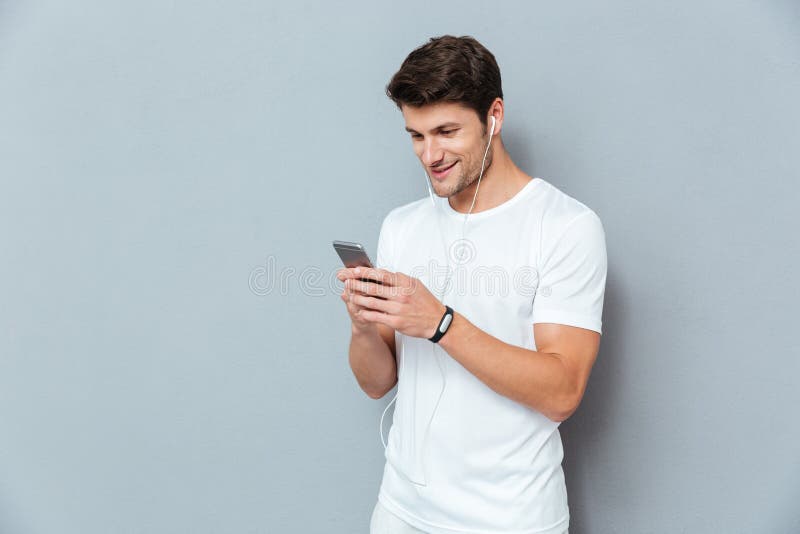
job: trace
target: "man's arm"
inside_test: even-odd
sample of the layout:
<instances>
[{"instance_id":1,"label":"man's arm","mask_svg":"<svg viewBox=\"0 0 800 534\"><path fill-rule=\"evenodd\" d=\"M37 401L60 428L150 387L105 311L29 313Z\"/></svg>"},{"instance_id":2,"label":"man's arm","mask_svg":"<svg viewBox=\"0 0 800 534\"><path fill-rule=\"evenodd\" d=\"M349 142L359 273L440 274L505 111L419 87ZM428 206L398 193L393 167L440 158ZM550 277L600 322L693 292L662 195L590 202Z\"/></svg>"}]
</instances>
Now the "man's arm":
<instances>
[{"instance_id":1,"label":"man's arm","mask_svg":"<svg viewBox=\"0 0 800 534\"><path fill-rule=\"evenodd\" d=\"M472 324L456 311L449 329L438 344L470 372L496 392L542 413L552 420L560 422L568 418L580 403L599 348L600 334L593 330L553 323L537 323L533 326L537 351L505 343ZM393 273L383 270L365 269L359 274L380 281L381 285L348 279L346 289L352 288L352 303L361 308L358 317L363 324L371 323L394 329L408 336L430 338L445 310L444 305L417 279L401 273ZM384 393L393 386L395 376L391 383L384 377L383 391L370 388L369 392ZM373 339L380 338L376 332Z\"/></svg>"},{"instance_id":2,"label":"man's arm","mask_svg":"<svg viewBox=\"0 0 800 534\"><path fill-rule=\"evenodd\" d=\"M538 268L538 288L542 288L533 302L532 317L536 351L507 344L479 329L457 313L451 328L439 343L466 368L496 392L539 411L552 420L560 422L571 416L581 402L599 347L601 318L607 268L604 228L598 216L590 210L575 215L569 222L554 221L554 227L541 230L548 234ZM419 306L427 302L428 296L420 291ZM440 305L439 314L444 312L444 306Z\"/></svg>"},{"instance_id":3,"label":"man's arm","mask_svg":"<svg viewBox=\"0 0 800 534\"><path fill-rule=\"evenodd\" d=\"M364 320L366 310L354 301L361 294L354 287L353 279L360 277L358 269L344 268L337 271L337 278L345 284L340 298L345 304L351 320L351 339L349 351L349 360L351 368L361 388L372 398L377 399L383 397L397 383L397 374L395 352L395 329L389 326Z\"/></svg>"},{"instance_id":4,"label":"man's arm","mask_svg":"<svg viewBox=\"0 0 800 534\"><path fill-rule=\"evenodd\" d=\"M531 350L505 343L473 325L462 315L456 313L447 333L438 344L475 376L496 392L542 413L551 420L559 422L566 420L577 408L583 396L590 373L599 349L600 334L592 330L552 323L538 323L533 326L537 350Z\"/></svg>"},{"instance_id":5,"label":"man's arm","mask_svg":"<svg viewBox=\"0 0 800 534\"><path fill-rule=\"evenodd\" d=\"M385 394L393 388L397 381L395 338L394 329L382 324L375 325L373 324L366 328L360 328L353 323L351 330L351 339L349 351L349 360L351 368L361 388L370 397L374 399L382 398Z\"/></svg>"}]
</instances>

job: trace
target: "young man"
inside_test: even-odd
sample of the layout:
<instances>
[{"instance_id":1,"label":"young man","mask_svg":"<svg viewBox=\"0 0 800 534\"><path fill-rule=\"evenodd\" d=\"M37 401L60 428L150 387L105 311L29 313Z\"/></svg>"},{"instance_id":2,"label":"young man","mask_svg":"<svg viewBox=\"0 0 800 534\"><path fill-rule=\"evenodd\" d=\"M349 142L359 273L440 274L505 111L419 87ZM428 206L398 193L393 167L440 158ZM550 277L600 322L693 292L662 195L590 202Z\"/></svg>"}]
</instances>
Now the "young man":
<instances>
[{"instance_id":1,"label":"young man","mask_svg":"<svg viewBox=\"0 0 800 534\"><path fill-rule=\"evenodd\" d=\"M376 269L341 269L337 277L345 282L342 296L353 324L349 361L359 385L371 398L380 399L398 383L397 403L389 435L382 483L371 521L371 532L563 534L570 520L562 465L563 451L558 426L578 408L599 348L606 270L605 236L601 221L593 211L544 180L530 177L516 166L502 144L504 109L499 69L493 55L473 38L445 36L433 39L410 53L386 89L401 111L415 153L423 165L432 195L392 210L383 221L379 237Z\"/></svg>"}]
</instances>

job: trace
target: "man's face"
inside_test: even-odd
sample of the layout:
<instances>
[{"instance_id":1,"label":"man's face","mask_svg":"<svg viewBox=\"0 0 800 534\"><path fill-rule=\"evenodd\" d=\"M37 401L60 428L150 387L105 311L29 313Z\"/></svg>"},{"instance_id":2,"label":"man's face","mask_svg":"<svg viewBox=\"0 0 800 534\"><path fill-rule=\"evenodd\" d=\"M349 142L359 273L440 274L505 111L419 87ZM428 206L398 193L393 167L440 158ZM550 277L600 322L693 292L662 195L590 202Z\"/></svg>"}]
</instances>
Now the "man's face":
<instances>
[{"instance_id":1,"label":"man's face","mask_svg":"<svg viewBox=\"0 0 800 534\"><path fill-rule=\"evenodd\" d=\"M410 133L414 150L430 177L434 192L441 197L450 197L458 194L478 179L484 154L488 140L488 134L475 111L459 103L443 102L416 107L402 105L402 112L406 125L406 130ZM491 164L492 154L490 150L486 160L484 175Z\"/></svg>"}]
</instances>

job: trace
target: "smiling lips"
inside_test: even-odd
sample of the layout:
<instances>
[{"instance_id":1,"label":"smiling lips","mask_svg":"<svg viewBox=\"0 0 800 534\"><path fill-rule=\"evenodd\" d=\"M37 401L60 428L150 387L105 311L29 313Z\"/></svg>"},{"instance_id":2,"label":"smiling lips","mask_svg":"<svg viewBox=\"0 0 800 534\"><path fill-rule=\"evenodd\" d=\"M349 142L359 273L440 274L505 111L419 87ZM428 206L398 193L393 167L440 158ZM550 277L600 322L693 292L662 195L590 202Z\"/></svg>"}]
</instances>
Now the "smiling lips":
<instances>
[{"instance_id":1,"label":"smiling lips","mask_svg":"<svg viewBox=\"0 0 800 534\"><path fill-rule=\"evenodd\" d=\"M446 177L447 176L449 172L457 162L454 162L454 163L446 167L439 170L437 170L431 169L431 172L434 177L438 179L442 179Z\"/></svg>"}]
</instances>

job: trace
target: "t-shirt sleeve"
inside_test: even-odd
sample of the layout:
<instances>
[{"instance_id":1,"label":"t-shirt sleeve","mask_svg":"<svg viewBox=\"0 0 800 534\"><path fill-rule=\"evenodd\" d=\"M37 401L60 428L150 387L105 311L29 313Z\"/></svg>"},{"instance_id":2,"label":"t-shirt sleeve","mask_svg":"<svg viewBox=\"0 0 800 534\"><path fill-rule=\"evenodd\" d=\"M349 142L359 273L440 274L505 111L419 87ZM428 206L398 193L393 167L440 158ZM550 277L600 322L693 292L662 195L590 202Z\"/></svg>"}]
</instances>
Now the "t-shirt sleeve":
<instances>
[{"instance_id":1,"label":"t-shirt sleeve","mask_svg":"<svg viewBox=\"0 0 800 534\"><path fill-rule=\"evenodd\" d=\"M559 238L547 249L542 251L542 261L539 266L539 284L534 297L533 310L533 323L556 323L588 329L601 333L602 315L607 269L607 260L604 229L598 216L591 210L579 215L569 223Z\"/></svg>"},{"instance_id":2,"label":"t-shirt sleeve","mask_svg":"<svg viewBox=\"0 0 800 534\"><path fill-rule=\"evenodd\" d=\"M388 214L383 221L379 233L377 249L376 263L375 267L381 269L393 271L392 249L393 245L391 240L389 218Z\"/></svg>"}]
</instances>

